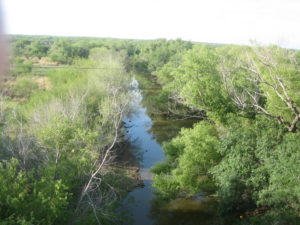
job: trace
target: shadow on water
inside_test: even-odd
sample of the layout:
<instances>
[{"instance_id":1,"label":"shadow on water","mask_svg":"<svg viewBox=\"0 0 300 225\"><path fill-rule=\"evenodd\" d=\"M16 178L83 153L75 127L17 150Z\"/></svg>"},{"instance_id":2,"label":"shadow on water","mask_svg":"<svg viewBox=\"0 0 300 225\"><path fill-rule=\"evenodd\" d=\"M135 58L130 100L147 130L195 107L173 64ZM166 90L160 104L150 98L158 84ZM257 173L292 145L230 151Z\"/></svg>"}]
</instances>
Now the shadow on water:
<instances>
[{"instance_id":1,"label":"shadow on water","mask_svg":"<svg viewBox=\"0 0 300 225\"><path fill-rule=\"evenodd\" d=\"M155 200L154 188L152 186L152 175L149 170L153 165L164 160L165 156L161 145L164 141L168 141L178 133L182 127L191 127L195 121L190 121L159 119L151 119L148 115L146 106L143 106L142 100L143 96L139 90L137 81L133 79L132 86L134 87L133 92L134 98L133 105L136 110L131 116L124 120L127 138L130 144L129 148L139 160L140 170L140 176L144 183L144 187L135 188L127 197L123 202L122 207L129 215L133 220L132 224L139 225L213 225L216 203L210 199L176 199L166 203L162 203ZM124 224L129 225L128 221Z\"/></svg>"},{"instance_id":2,"label":"shadow on water","mask_svg":"<svg viewBox=\"0 0 300 225\"><path fill-rule=\"evenodd\" d=\"M165 203L155 204L154 202L151 212L151 216L155 222L154 225L212 225L216 224L215 214L217 205L217 202L212 199L203 199L199 201L192 199L176 199Z\"/></svg>"}]
</instances>

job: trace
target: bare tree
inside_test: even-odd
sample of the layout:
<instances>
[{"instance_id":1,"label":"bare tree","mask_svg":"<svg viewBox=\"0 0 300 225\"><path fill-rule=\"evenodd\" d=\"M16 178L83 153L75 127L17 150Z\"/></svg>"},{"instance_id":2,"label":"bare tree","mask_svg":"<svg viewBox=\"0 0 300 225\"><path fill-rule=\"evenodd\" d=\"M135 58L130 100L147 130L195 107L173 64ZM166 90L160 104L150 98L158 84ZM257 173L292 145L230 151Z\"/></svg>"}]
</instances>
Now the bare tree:
<instances>
[{"instance_id":1,"label":"bare tree","mask_svg":"<svg viewBox=\"0 0 300 225\"><path fill-rule=\"evenodd\" d=\"M38 160L43 163L44 159L43 154L36 152L37 146L37 141L35 137L28 132L28 128L22 118L17 115L16 110L12 110L10 121L6 121L6 123L14 123L14 127L15 135L11 135L11 131L8 125L2 127L1 131L3 135L1 135L3 147L2 151L11 156L20 160L20 167L25 171L32 167L32 162Z\"/></svg>"},{"instance_id":2,"label":"bare tree","mask_svg":"<svg viewBox=\"0 0 300 225\"><path fill-rule=\"evenodd\" d=\"M83 207L90 206L93 212L98 223L98 224L102 224L98 216L99 212L104 204L106 199L109 199L110 202L116 200L116 194L114 189L111 185L107 183L102 179L102 175L104 167L111 161L112 157L112 151L118 141L120 125L122 120L129 101L124 102L123 104L118 101L119 89L112 87L109 100L111 108L109 119L111 124L114 131L114 135L111 143L102 151L100 151L100 157L94 163L95 168L92 172L81 193L76 209L77 214ZM101 191L101 186L102 188L105 184L111 191L105 194Z\"/></svg>"},{"instance_id":3,"label":"bare tree","mask_svg":"<svg viewBox=\"0 0 300 225\"><path fill-rule=\"evenodd\" d=\"M251 111L265 115L270 118L276 119L281 124L285 125L289 132L295 132L297 128L297 125L300 120L300 109L291 95L289 91L292 84L286 77L280 69L283 66L296 72L296 60L292 52L278 48L256 47L258 48L254 48L254 56L245 51L246 59L236 61L234 70L225 70L225 62L223 62L220 72L222 76L225 87L228 91L232 100L238 108L244 111ZM262 100L265 99L269 99L271 95L276 97L278 100L277 108L283 110L288 110L291 115L293 115L294 119L290 120L279 114L274 113L266 107ZM244 88L239 88L237 84L237 80L240 79L241 71L246 74L243 78L247 84L242 87ZM282 65L282 60L285 60L284 65ZM298 70L298 76L300 75Z\"/></svg>"}]
</instances>

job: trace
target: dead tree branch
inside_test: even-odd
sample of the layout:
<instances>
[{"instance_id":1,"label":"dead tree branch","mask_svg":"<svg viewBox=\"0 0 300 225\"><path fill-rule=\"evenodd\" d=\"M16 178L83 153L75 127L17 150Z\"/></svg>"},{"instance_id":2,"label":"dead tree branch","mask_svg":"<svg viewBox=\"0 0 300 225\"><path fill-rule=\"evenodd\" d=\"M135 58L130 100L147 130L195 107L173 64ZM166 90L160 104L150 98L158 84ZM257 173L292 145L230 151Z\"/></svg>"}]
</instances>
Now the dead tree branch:
<instances>
[{"instance_id":1,"label":"dead tree branch","mask_svg":"<svg viewBox=\"0 0 300 225\"><path fill-rule=\"evenodd\" d=\"M112 101L111 103L114 110L114 114L116 115L113 120L114 136L112 141L110 145L106 148L102 157L94 162L94 165L97 166L93 172L91 174L87 182L82 191L76 208L76 212L78 212L84 200L87 196L90 207L91 206L96 217L96 219L99 225L101 224L100 221L97 216L97 205L99 205L99 198L98 200L98 204L94 203L93 199L90 194L96 191L100 193L100 187L103 181L100 176L102 168L108 163L111 153L112 150L116 144L119 136L119 131L120 125L124 115L124 112L129 102L128 101L124 104L120 106L119 106L117 101L118 89L115 89L112 93ZM110 189L114 191L114 189L109 185Z\"/></svg>"}]
</instances>

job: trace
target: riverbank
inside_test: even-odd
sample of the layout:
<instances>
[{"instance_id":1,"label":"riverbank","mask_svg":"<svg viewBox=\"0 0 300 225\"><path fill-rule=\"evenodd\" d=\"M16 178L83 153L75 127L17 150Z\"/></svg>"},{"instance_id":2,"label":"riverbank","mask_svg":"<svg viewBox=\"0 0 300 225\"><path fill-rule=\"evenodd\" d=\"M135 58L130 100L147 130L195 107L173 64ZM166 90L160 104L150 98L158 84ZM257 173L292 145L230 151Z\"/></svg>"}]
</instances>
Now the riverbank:
<instances>
[{"instance_id":1,"label":"riverbank","mask_svg":"<svg viewBox=\"0 0 300 225\"><path fill-rule=\"evenodd\" d=\"M117 150L115 158L112 163L113 164L109 165L109 169L111 169L115 171L124 177L126 177L121 185L120 189L122 189L127 192L130 192L136 188L139 188L144 186L144 184L141 178L141 176L139 172L140 170L140 166L137 158L131 150L129 146L130 146L130 142L123 137L124 139Z\"/></svg>"},{"instance_id":2,"label":"riverbank","mask_svg":"<svg viewBox=\"0 0 300 225\"><path fill-rule=\"evenodd\" d=\"M124 121L125 136L128 141L128 146L122 157L128 159L127 166L134 175L140 179L136 188L129 192L122 205L122 208L126 209L128 214L133 220L132 224L137 225L151 225L155 224L162 225L172 225L176 224L176 220L182 222L179 224L191 224L191 221L202 222L205 224L212 224L216 213L215 202L211 201L206 201L207 199L178 198L171 201L160 201L155 194L155 190L152 185L153 177L150 170L155 164L163 161L165 156L162 147L163 142L168 141L177 135L181 128L192 127L197 120L178 120L162 117L154 116L151 112L151 108L148 108L149 101L147 101L148 96L147 93L148 89L140 90L137 84L135 92L137 101L133 101L135 105L135 111L127 118ZM144 185L140 186L141 182ZM130 165L134 165L132 168Z\"/></svg>"}]
</instances>

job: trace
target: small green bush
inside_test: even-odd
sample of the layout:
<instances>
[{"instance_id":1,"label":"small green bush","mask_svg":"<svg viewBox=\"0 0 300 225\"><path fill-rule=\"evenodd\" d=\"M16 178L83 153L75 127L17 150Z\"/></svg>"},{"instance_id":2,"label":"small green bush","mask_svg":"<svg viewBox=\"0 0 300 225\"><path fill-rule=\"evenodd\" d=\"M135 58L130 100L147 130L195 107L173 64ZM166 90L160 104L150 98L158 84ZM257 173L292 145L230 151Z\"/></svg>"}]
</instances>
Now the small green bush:
<instances>
[{"instance_id":1,"label":"small green bush","mask_svg":"<svg viewBox=\"0 0 300 225\"><path fill-rule=\"evenodd\" d=\"M30 95L37 91L39 88L38 84L30 78L28 77L19 77L21 78L17 78L17 80L13 84L11 88L11 95L14 97L22 98L26 98L30 97Z\"/></svg>"}]
</instances>

